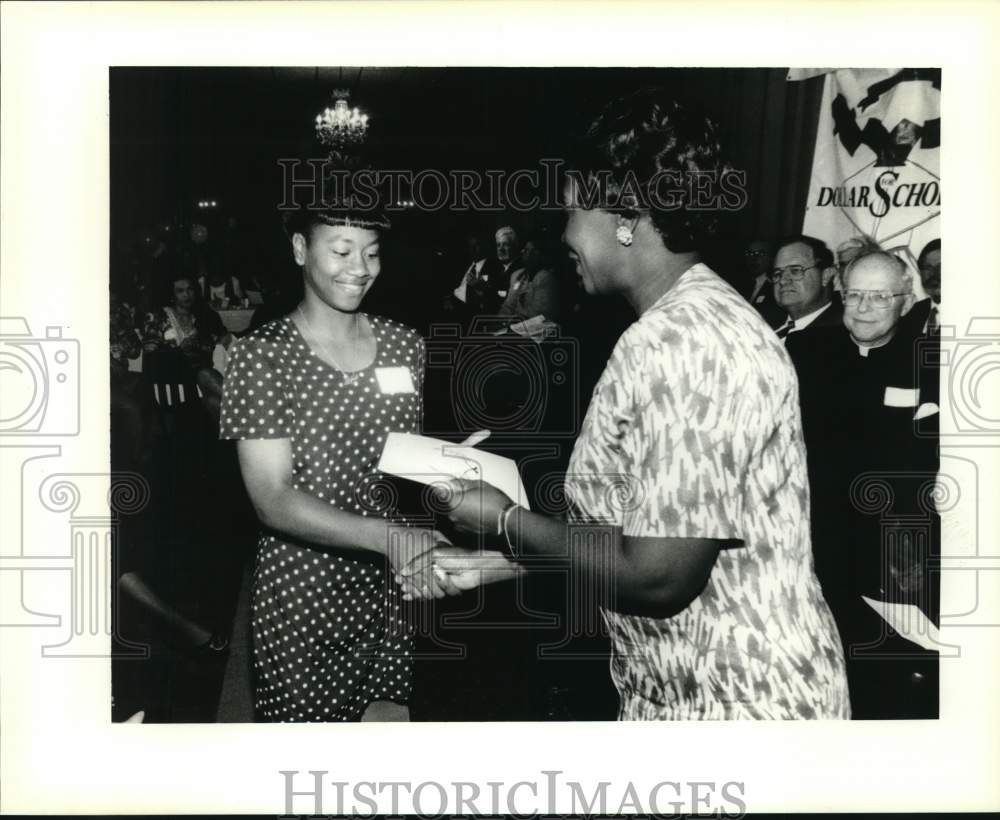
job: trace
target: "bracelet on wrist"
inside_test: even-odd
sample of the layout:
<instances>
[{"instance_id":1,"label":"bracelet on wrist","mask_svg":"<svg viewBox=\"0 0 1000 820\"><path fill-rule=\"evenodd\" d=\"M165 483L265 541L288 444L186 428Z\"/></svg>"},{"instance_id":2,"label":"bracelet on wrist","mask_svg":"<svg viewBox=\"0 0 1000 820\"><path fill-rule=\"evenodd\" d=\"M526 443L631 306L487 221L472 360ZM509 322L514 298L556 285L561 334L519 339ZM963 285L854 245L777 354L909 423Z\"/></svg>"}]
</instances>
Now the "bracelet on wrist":
<instances>
[{"instance_id":1,"label":"bracelet on wrist","mask_svg":"<svg viewBox=\"0 0 1000 820\"><path fill-rule=\"evenodd\" d=\"M504 518L512 508L517 506L516 502L511 502L502 508L498 514L496 524L496 536L503 536Z\"/></svg>"},{"instance_id":2,"label":"bracelet on wrist","mask_svg":"<svg viewBox=\"0 0 1000 820\"><path fill-rule=\"evenodd\" d=\"M519 505L515 503L511 503L502 511L499 517L500 531L504 538L509 556L513 558L517 558L517 551L510 536L509 527L509 520L511 515L515 510L519 509Z\"/></svg>"}]
</instances>

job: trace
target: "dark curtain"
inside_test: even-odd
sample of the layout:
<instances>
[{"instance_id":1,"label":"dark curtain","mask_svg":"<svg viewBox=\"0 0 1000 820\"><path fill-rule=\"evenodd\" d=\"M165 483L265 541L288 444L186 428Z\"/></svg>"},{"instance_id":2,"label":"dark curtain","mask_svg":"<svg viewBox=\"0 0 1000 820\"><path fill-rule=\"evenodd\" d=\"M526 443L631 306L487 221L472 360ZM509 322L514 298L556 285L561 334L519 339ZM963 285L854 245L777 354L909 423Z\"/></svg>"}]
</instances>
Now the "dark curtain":
<instances>
[{"instance_id":1,"label":"dark curtain","mask_svg":"<svg viewBox=\"0 0 1000 820\"><path fill-rule=\"evenodd\" d=\"M721 121L728 126L731 150L738 168L746 170L749 204L736 217L736 230L742 238L773 238L799 232L802 226L809 186L824 78L818 77L803 81L787 82L787 68L725 69L721 76L708 76L717 87L705 89L705 98L716 101L715 108Z\"/></svg>"},{"instance_id":2,"label":"dark curtain","mask_svg":"<svg viewBox=\"0 0 1000 820\"><path fill-rule=\"evenodd\" d=\"M723 124L734 163L748 174L749 202L729 226L734 238L775 237L801 229L824 78L789 83L786 68L646 68L472 69L366 69L357 97L374 115L371 141L380 166L399 168L535 168L539 157L563 157L568 137L579 132L606 101L646 84L660 85L697 104ZM203 196L222 200L227 214L239 210L251 221L263 214L273 218L274 204L282 195L276 158L310 153L312 113L329 98L329 82L319 79L319 69L128 69L111 71L111 145L112 235L118 237L158 220L190 220L194 203ZM435 117L426 116L427 105L435 107Z\"/></svg>"}]
</instances>

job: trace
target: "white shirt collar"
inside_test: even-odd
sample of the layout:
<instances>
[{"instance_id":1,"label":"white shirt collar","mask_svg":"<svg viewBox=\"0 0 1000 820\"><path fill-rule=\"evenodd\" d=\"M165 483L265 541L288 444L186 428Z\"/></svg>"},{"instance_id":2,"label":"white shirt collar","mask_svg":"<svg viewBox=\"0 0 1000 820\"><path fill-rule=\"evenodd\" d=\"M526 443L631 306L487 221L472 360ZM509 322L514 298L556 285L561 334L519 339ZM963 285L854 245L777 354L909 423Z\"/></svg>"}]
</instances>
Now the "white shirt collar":
<instances>
[{"instance_id":1,"label":"white shirt collar","mask_svg":"<svg viewBox=\"0 0 1000 820\"><path fill-rule=\"evenodd\" d=\"M809 326L813 321L829 307L831 303L829 302L818 309L794 320L794 328L792 332L797 332L802 330ZM787 317L791 322L791 316Z\"/></svg>"}]
</instances>

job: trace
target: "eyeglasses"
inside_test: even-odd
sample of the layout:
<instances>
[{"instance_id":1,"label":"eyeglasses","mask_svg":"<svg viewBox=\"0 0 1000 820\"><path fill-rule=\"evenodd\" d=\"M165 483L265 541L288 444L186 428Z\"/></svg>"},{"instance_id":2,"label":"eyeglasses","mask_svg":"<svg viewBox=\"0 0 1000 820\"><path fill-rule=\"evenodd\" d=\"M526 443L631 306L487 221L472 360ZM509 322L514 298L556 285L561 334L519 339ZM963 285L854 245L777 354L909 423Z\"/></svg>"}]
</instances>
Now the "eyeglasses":
<instances>
[{"instance_id":1,"label":"eyeglasses","mask_svg":"<svg viewBox=\"0 0 1000 820\"><path fill-rule=\"evenodd\" d=\"M895 298L906 294L883 291L851 290L845 290L842 295L844 305L848 307L858 307L866 299L872 308L878 310L886 310L891 307Z\"/></svg>"},{"instance_id":2,"label":"eyeglasses","mask_svg":"<svg viewBox=\"0 0 1000 820\"><path fill-rule=\"evenodd\" d=\"M760 249L749 249L744 252L745 257L750 258L760 258L765 257L769 254L766 250Z\"/></svg>"},{"instance_id":3,"label":"eyeglasses","mask_svg":"<svg viewBox=\"0 0 1000 820\"><path fill-rule=\"evenodd\" d=\"M784 268L776 268L769 273L769 277L772 282L778 283L786 273L792 281L800 281L804 276L806 271L820 267L817 265L804 266L798 265L791 265Z\"/></svg>"}]
</instances>

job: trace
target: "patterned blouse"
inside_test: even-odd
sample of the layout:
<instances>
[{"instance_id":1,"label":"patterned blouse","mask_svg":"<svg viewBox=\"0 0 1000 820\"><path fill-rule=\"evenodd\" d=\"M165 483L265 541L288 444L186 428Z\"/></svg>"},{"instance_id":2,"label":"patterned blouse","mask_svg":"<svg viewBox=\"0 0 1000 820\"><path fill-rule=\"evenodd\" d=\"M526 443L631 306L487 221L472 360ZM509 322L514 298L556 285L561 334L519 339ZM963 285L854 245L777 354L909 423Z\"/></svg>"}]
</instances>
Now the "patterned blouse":
<instances>
[{"instance_id":1,"label":"patterned blouse","mask_svg":"<svg viewBox=\"0 0 1000 820\"><path fill-rule=\"evenodd\" d=\"M118 378L127 373L129 360L138 358L142 351L140 339L135 326L134 307L130 304L119 299L116 295L112 294L110 300L109 345L112 378Z\"/></svg>"},{"instance_id":2,"label":"patterned blouse","mask_svg":"<svg viewBox=\"0 0 1000 820\"><path fill-rule=\"evenodd\" d=\"M678 615L661 619L603 611L613 643L612 675L621 697L620 719L847 718L849 705L843 655L836 627L814 574L810 539L809 492L795 373L783 345L750 305L703 264L696 264L622 335L595 390L570 462L566 485L574 519L621 526L624 536L740 540L736 547L720 550L703 592Z\"/></svg>"},{"instance_id":3,"label":"patterned blouse","mask_svg":"<svg viewBox=\"0 0 1000 820\"><path fill-rule=\"evenodd\" d=\"M148 351L169 350L181 350L195 367L211 367L213 348L227 333L219 314L210 308L201 305L184 318L170 306L145 314L141 333L143 348Z\"/></svg>"}]
</instances>

